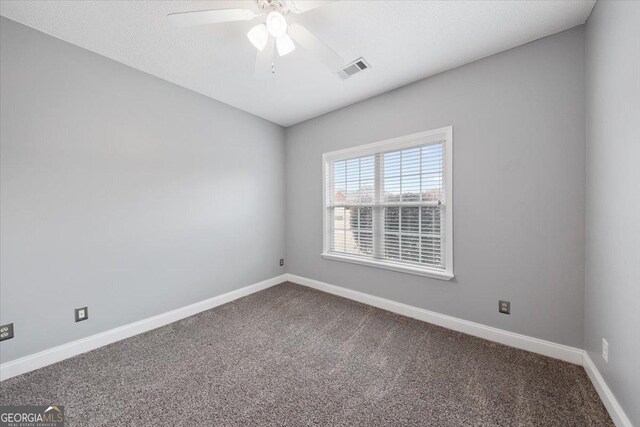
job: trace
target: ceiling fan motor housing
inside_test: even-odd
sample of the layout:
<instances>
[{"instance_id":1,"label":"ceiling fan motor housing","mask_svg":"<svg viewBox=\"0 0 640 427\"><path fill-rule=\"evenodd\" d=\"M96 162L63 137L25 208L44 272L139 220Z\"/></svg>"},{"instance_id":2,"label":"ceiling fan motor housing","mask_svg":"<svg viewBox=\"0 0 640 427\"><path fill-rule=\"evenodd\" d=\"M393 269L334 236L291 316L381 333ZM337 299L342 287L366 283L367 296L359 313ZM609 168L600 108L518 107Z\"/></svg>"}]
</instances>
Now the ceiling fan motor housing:
<instances>
[{"instance_id":1,"label":"ceiling fan motor housing","mask_svg":"<svg viewBox=\"0 0 640 427\"><path fill-rule=\"evenodd\" d=\"M262 12L266 14L273 12L278 12L284 15L289 14L289 8L285 0L257 0L258 9Z\"/></svg>"}]
</instances>

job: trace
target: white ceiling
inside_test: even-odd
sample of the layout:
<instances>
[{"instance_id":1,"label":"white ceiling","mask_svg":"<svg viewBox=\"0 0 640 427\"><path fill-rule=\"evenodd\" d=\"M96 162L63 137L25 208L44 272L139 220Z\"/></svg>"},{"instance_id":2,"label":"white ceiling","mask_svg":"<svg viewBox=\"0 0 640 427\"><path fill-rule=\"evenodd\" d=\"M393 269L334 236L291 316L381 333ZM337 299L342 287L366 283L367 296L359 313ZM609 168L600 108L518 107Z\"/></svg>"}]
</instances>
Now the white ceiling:
<instances>
[{"instance_id":1,"label":"white ceiling","mask_svg":"<svg viewBox=\"0 0 640 427\"><path fill-rule=\"evenodd\" d=\"M338 1L300 15L288 17L306 26L348 61L363 56L373 68L344 81L318 63L299 46L291 55L276 59L276 76L268 81L255 80L252 75L256 51L246 37L246 32L259 21L214 24L197 27L173 27L166 18L167 13L206 9L246 7L243 1L18 1L3 0L0 4L0 14L46 33L284 126L291 125L426 77L528 42L585 23L596 0L570 1L383 1L378 0Z\"/></svg>"}]
</instances>

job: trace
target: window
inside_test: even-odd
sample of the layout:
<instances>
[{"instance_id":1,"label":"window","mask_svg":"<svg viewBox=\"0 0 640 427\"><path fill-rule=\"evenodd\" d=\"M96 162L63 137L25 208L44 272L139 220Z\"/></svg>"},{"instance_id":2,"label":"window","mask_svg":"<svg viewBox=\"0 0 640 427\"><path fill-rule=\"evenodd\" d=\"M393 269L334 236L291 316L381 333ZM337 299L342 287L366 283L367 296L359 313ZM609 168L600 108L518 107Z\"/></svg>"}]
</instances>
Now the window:
<instances>
[{"instance_id":1,"label":"window","mask_svg":"<svg viewBox=\"0 0 640 427\"><path fill-rule=\"evenodd\" d=\"M453 277L452 224L452 127L435 130L324 154L324 240L323 257L331 259L368 265L448 280Z\"/></svg>"}]
</instances>

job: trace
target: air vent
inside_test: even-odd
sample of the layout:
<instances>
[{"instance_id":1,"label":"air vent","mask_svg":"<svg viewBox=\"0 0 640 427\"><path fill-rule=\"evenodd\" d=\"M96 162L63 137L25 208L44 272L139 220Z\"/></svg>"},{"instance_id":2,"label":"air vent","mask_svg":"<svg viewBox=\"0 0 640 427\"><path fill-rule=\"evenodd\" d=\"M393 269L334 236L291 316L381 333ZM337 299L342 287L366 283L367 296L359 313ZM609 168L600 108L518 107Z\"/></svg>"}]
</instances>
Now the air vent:
<instances>
[{"instance_id":1,"label":"air vent","mask_svg":"<svg viewBox=\"0 0 640 427\"><path fill-rule=\"evenodd\" d=\"M344 66L341 70L337 72L338 76L342 78L343 80L348 78L358 73L367 69L371 68L369 64L362 58L359 58Z\"/></svg>"}]
</instances>

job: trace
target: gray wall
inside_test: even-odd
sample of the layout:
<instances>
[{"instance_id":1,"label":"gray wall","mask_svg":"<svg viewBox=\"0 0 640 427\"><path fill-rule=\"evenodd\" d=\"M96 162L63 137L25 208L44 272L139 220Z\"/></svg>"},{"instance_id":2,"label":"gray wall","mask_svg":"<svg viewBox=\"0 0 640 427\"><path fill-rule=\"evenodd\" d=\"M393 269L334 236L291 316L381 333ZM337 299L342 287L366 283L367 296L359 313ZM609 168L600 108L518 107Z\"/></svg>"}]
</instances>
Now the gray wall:
<instances>
[{"instance_id":1,"label":"gray wall","mask_svg":"<svg viewBox=\"0 0 640 427\"><path fill-rule=\"evenodd\" d=\"M287 216L289 272L476 322L580 348L583 344L585 197L585 135L584 30L581 26L452 70L303 123L287 129ZM454 247L455 279L449 282L336 261L322 259L322 153L453 124L454 178ZM512 314L508 316L497 313L498 299L512 300Z\"/></svg>"},{"instance_id":2,"label":"gray wall","mask_svg":"<svg viewBox=\"0 0 640 427\"><path fill-rule=\"evenodd\" d=\"M612 391L635 425L640 426L640 152L640 2L620 2L598 1L587 24L586 41L587 91L587 240L586 299L586 349ZM602 337L609 342L609 360L606 364L601 355Z\"/></svg>"},{"instance_id":3,"label":"gray wall","mask_svg":"<svg viewBox=\"0 0 640 427\"><path fill-rule=\"evenodd\" d=\"M1 213L1 322L15 322L16 338L0 344L2 362L203 300L283 273L277 262L285 253L284 130L278 126L3 18L0 25L1 53ZM90 320L74 324L73 308L88 305Z\"/></svg>"}]
</instances>

